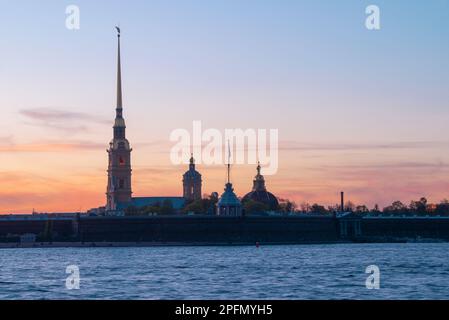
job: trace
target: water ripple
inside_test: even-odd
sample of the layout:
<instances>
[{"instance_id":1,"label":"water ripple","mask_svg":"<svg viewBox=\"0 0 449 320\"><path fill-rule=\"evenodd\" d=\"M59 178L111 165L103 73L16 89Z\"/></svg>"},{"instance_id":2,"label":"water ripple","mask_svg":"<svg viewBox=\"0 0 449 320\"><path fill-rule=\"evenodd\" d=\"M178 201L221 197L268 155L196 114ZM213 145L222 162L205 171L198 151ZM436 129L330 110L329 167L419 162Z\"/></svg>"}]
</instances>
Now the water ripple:
<instances>
[{"instance_id":1,"label":"water ripple","mask_svg":"<svg viewBox=\"0 0 449 320\"><path fill-rule=\"evenodd\" d=\"M164 247L142 248L60 248L14 249L0 250L0 299L446 299L449 295L449 244L371 244L311 245L251 247ZM365 286L365 268L373 263L381 269L381 290L368 290ZM67 276L65 268L69 265L79 265L81 280L79 290L68 290L65 286Z\"/></svg>"}]
</instances>

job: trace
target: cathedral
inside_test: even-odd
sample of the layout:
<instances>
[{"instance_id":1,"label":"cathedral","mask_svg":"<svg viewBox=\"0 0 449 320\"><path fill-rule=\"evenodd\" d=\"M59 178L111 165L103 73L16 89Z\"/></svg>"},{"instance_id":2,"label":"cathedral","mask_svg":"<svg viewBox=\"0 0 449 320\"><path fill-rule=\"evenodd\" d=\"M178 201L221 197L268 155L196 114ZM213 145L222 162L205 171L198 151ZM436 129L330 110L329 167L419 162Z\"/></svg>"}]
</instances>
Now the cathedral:
<instances>
[{"instance_id":1,"label":"cathedral","mask_svg":"<svg viewBox=\"0 0 449 320\"><path fill-rule=\"evenodd\" d=\"M122 82L121 72L120 29L117 28L117 94L117 98L115 112L115 119L113 127L113 137L110 143L107 151L108 155L108 174L106 194L106 206L102 208L107 214L114 215L122 215L127 208L132 207L139 208L156 205L169 201L174 211L179 212L184 208L186 204L202 199L202 175L196 170L195 161L192 153L188 169L183 175L183 197L132 197L132 190L131 147L126 137L126 127L123 115ZM266 190L264 177L261 174L260 163L257 168L257 174L253 182L253 187L252 191L243 197L242 202L237 196L234 191L230 178L230 163L228 160L227 171L227 182L225 186L224 192L219 199L215 210L216 215L225 216L240 216L243 214L242 203L251 200L265 204L271 210L276 210L278 207L278 201L275 196Z\"/></svg>"},{"instance_id":2,"label":"cathedral","mask_svg":"<svg viewBox=\"0 0 449 320\"><path fill-rule=\"evenodd\" d=\"M277 210L279 207L279 203L276 197L271 193L267 191L265 184L265 180L263 175L261 175L261 168L260 163L258 163L257 170L257 174L253 181L253 186L252 191L247 194L242 198L242 203L250 200L258 202L264 204L268 210L273 211Z\"/></svg>"},{"instance_id":3,"label":"cathedral","mask_svg":"<svg viewBox=\"0 0 449 320\"><path fill-rule=\"evenodd\" d=\"M183 195L185 199L189 202L200 200L202 196L202 180L201 175L195 168L195 161L192 153L190 160L189 169L183 176Z\"/></svg>"},{"instance_id":4,"label":"cathedral","mask_svg":"<svg viewBox=\"0 0 449 320\"><path fill-rule=\"evenodd\" d=\"M120 34L120 32L118 28L118 44L117 79L117 94L116 115L113 130L113 138L109 145L108 154L108 173L107 196L106 210L116 210L118 203L128 203L132 200L131 177L131 148L129 142L126 138L126 128L125 121L123 117L122 92L121 79Z\"/></svg>"}]
</instances>

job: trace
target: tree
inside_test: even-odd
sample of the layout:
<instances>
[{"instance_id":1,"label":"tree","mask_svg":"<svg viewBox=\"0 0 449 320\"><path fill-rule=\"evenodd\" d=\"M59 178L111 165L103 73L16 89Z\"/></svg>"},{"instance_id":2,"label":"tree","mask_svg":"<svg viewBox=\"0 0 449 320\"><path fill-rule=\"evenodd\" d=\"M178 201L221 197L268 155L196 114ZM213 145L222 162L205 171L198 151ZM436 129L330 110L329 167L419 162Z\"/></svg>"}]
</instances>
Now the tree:
<instances>
[{"instance_id":1,"label":"tree","mask_svg":"<svg viewBox=\"0 0 449 320\"><path fill-rule=\"evenodd\" d=\"M279 208L281 212L290 213L295 211L297 207L296 203L287 199L280 199Z\"/></svg>"},{"instance_id":2,"label":"tree","mask_svg":"<svg viewBox=\"0 0 449 320\"><path fill-rule=\"evenodd\" d=\"M204 211L202 200L199 200L192 202L187 205L183 208L183 212L186 213L191 213L189 212L198 213L203 213Z\"/></svg>"},{"instance_id":3,"label":"tree","mask_svg":"<svg viewBox=\"0 0 449 320\"><path fill-rule=\"evenodd\" d=\"M392 211L398 212L399 213L403 213L407 211L407 207L400 201L395 201L394 203L393 201L391 208L392 206Z\"/></svg>"},{"instance_id":4,"label":"tree","mask_svg":"<svg viewBox=\"0 0 449 320\"><path fill-rule=\"evenodd\" d=\"M169 199L165 199L162 204L162 205L160 209L160 214L162 215L166 215L173 214L174 212L172 201Z\"/></svg>"},{"instance_id":5,"label":"tree","mask_svg":"<svg viewBox=\"0 0 449 320\"><path fill-rule=\"evenodd\" d=\"M332 205L328 206L327 211L330 213L336 213L340 212L340 205L336 204L334 205Z\"/></svg>"},{"instance_id":6,"label":"tree","mask_svg":"<svg viewBox=\"0 0 449 320\"><path fill-rule=\"evenodd\" d=\"M427 199L424 197L417 201L411 201L409 208L410 210L411 211L417 214L422 215L426 214L428 212L426 211L427 205Z\"/></svg>"},{"instance_id":7,"label":"tree","mask_svg":"<svg viewBox=\"0 0 449 320\"><path fill-rule=\"evenodd\" d=\"M446 199L445 199L440 202L440 203L436 205L435 214L440 215L449 215L449 201Z\"/></svg>"},{"instance_id":8,"label":"tree","mask_svg":"<svg viewBox=\"0 0 449 320\"><path fill-rule=\"evenodd\" d=\"M355 210L355 206L354 203L351 202L351 201L347 201L349 202L345 202L347 203L344 205L346 213L347 212L353 212Z\"/></svg>"},{"instance_id":9,"label":"tree","mask_svg":"<svg viewBox=\"0 0 449 320\"><path fill-rule=\"evenodd\" d=\"M400 201L395 201L389 206L384 208L383 211L385 213L391 214L398 215L406 214L408 211L407 207Z\"/></svg>"},{"instance_id":10,"label":"tree","mask_svg":"<svg viewBox=\"0 0 449 320\"><path fill-rule=\"evenodd\" d=\"M202 199L187 203L185 207L181 210L185 213L194 212L192 213L201 214L206 214L214 211L214 209L218 201L218 194L214 193L208 196L204 194L203 199Z\"/></svg>"},{"instance_id":11,"label":"tree","mask_svg":"<svg viewBox=\"0 0 449 320\"><path fill-rule=\"evenodd\" d=\"M300 205L300 209L302 213L306 213L310 212L310 204L306 202L302 202Z\"/></svg>"},{"instance_id":12,"label":"tree","mask_svg":"<svg viewBox=\"0 0 449 320\"><path fill-rule=\"evenodd\" d=\"M311 213L318 214L327 214L328 212L324 206L316 204L313 204L311 207Z\"/></svg>"},{"instance_id":13,"label":"tree","mask_svg":"<svg viewBox=\"0 0 449 320\"><path fill-rule=\"evenodd\" d=\"M246 213L249 214L261 212L265 212L269 210L268 206L263 203L256 201L250 199L244 202L243 207Z\"/></svg>"},{"instance_id":14,"label":"tree","mask_svg":"<svg viewBox=\"0 0 449 320\"><path fill-rule=\"evenodd\" d=\"M378 213L376 214L380 213L379 206L378 204L375 204L373 209L370 211L373 213Z\"/></svg>"},{"instance_id":15,"label":"tree","mask_svg":"<svg viewBox=\"0 0 449 320\"><path fill-rule=\"evenodd\" d=\"M215 192L206 197L205 196L202 200L202 205L204 213L207 213L214 212L214 210L219 199L218 196L219 195Z\"/></svg>"},{"instance_id":16,"label":"tree","mask_svg":"<svg viewBox=\"0 0 449 320\"><path fill-rule=\"evenodd\" d=\"M369 212L369 210L366 205L358 205L360 206L356 206L355 211L357 213L361 214L365 214Z\"/></svg>"}]
</instances>

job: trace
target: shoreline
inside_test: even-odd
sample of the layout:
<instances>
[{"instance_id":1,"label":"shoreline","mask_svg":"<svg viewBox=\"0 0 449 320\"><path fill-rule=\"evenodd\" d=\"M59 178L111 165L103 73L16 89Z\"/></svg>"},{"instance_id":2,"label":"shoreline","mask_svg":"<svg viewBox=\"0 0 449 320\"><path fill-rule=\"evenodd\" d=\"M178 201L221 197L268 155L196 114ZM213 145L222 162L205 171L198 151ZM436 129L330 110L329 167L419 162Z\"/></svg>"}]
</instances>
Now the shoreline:
<instances>
[{"instance_id":1,"label":"shoreline","mask_svg":"<svg viewBox=\"0 0 449 320\"><path fill-rule=\"evenodd\" d=\"M391 243L447 243L449 242L441 239L401 239L371 239L371 241L315 241L293 242L268 242L264 243L234 242L230 243L220 242L47 242L25 243L0 243L0 249L27 249L50 248L123 248L146 247L203 247L207 246L214 247L245 246L256 246L254 247L267 246L296 245L314 245L353 244Z\"/></svg>"},{"instance_id":2,"label":"shoreline","mask_svg":"<svg viewBox=\"0 0 449 320\"><path fill-rule=\"evenodd\" d=\"M0 249L23 248L23 249L30 248L106 248L116 248L139 247L193 247L191 246L200 247L211 246L215 247L232 246L265 246L288 245L302 245L325 244L343 244L356 243L351 241L340 241L330 242L313 241L309 242L270 242L264 243L234 242L230 243L218 242L83 242L54 242L18 243L0 243Z\"/></svg>"}]
</instances>

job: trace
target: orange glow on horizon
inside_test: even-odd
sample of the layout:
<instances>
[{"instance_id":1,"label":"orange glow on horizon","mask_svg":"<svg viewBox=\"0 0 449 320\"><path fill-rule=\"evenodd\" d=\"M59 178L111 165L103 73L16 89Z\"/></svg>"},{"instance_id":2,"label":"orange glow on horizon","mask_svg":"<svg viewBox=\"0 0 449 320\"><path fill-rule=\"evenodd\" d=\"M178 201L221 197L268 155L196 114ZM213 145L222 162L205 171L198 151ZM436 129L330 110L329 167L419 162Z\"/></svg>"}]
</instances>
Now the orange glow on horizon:
<instances>
[{"instance_id":1,"label":"orange glow on horizon","mask_svg":"<svg viewBox=\"0 0 449 320\"><path fill-rule=\"evenodd\" d=\"M449 183L443 178L449 174L447 166L397 163L393 164L363 163L361 156L355 159L359 166L339 162L342 155L334 152L332 157L327 156L330 152L302 151L283 151L281 155L280 168L276 176L265 176L268 190L278 197L295 201L299 207L302 202L334 205L339 202L339 191L345 191L348 200L356 204L367 204L370 208L377 204L382 208L395 200L400 200L407 204L411 201L427 195L430 201L437 202L447 197L444 190L449 190ZM71 148L61 150L48 153L15 153L8 158L10 167L10 171L1 171L3 182L0 186L0 214L17 213L46 212L78 212L105 205L106 177L106 156L101 157L101 151L75 151ZM182 175L189 166L174 166L169 163L167 154L149 154L144 149L133 151L133 196L182 196ZM225 166L196 166L203 176L203 194L209 194L215 191L221 194L226 178ZM256 173L255 166L243 165L234 165L231 177L237 195L241 197L252 189L252 178Z\"/></svg>"}]
</instances>

